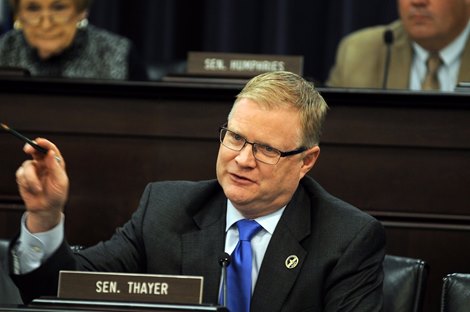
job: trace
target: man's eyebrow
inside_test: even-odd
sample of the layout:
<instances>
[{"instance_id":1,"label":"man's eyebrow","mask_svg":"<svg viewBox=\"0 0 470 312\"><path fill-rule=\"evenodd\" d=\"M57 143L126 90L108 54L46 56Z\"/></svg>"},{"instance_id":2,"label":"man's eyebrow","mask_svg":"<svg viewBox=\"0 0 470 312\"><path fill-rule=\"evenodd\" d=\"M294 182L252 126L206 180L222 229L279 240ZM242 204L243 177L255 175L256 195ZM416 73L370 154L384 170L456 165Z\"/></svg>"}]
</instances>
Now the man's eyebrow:
<instances>
[{"instance_id":1,"label":"man's eyebrow","mask_svg":"<svg viewBox=\"0 0 470 312\"><path fill-rule=\"evenodd\" d=\"M225 127L229 130L233 132L238 135L242 136L245 140L250 141L250 142L265 146L276 149L277 150L281 151L279 148L275 147L271 144L264 141L256 140L252 140L254 141L249 140L246 135L243 134L238 131L228 127L228 124L225 124Z\"/></svg>"}]
</instances>

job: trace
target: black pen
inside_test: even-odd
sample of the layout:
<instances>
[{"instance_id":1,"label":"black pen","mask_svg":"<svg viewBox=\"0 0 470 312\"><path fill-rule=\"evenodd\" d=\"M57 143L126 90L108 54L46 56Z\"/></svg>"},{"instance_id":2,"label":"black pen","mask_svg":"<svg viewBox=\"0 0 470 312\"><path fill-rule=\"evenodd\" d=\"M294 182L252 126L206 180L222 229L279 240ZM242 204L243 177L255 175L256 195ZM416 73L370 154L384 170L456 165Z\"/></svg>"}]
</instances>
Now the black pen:
<instances>
[{"instance_id":1,"label":"black pen","mask_svg":"<svg viewBox=\"0 0 470 312\"><path fill-rule=\"evenodd\" d=\"M38 151L44 154L46 154L48 153L48 149L42 147L32 140L13 129L6 125L7 124L0 123L1 127L18 138L30 145ZM60 157L56 156L56 160L60 162Z\"/></svg>"}]
</instances>

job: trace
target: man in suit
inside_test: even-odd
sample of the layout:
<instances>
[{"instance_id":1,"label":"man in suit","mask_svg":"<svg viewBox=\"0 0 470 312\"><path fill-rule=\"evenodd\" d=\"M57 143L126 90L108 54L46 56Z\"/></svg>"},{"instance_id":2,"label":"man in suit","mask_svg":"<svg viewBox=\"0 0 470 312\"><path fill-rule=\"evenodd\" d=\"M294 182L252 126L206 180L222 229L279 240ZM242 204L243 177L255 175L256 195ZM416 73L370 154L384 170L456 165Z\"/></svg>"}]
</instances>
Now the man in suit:
<instances>
[{"instance_id":1,"label":"man in suit","mask_svg":"<svg viewBox=\"0 0 470 312\"><path fill-rule=\"evenodd\" d=\"M428 88L423 86L427 71L427 60L429 55L437 54L440 59L437 75L439 83L436 89L443 91L453 91L458 82L470 81L470 42L469 38L470 28L469 18L470 14L470 0L398 0L400 20L396 21L389 25L372 27L357 31L347 36L340 42L336 57L336 62L331 70L326 85L334 87L375 88L420 90ZM390 60L387 65L387 48L388 44ZM391 30L391 35L384 35L387 30Z\"/></svg>"},{"instance_id":2,"label":"man in suit","mask_svg":"<svg viewBox=\"0 0 470 312\"><path fill-rule=\"evenodd\" d=\"M380 222L356 208L327 193L318 183L306 175L313 167L320 153L319 135L328 106L313 85L297 75L287 72L273 72L260 75L250 80L237 97L226 122L220 129L220 146L216 166L217 180L193 182L183 181L150 183L142 195L139 207L128 222L109 239L74 255L63 237L63 207L67 199L68 181L63 160L57 147L47 140L38 138L37 143L51 151L44 157L26 144L25 152L34 158L22 164L16 175L19 190L28 210L23 218L21 234L12 251L18 258L17 270L13 276L26 301L41 295L56 293L58 269L165 274L199 275L204 277L203 303L219 303L222 272L217 260L223 251L233 255L237 250L239 233L237 224L245 219L255 220L260 229L251 240L252 254L249 286L251 311L381 311L383 303L382 289L385 236ZM37 255L29 255L36 236L40 236L41 244ZM230 307L231 311L247 311L250 309L238 309ZM234 282L229 277L227 282L230 287Z\"/></svg>"}]
</instances>

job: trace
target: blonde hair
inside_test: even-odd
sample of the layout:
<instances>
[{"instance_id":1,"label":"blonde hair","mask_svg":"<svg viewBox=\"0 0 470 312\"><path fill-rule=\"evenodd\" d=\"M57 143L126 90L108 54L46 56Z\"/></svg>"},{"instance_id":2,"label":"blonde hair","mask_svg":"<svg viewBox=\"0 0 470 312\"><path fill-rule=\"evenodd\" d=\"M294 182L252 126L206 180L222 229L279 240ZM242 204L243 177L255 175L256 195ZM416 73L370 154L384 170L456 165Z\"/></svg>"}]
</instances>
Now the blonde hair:
<instances>
[{"instance_id":1,"label":"blonde hair","mask_svg":"<svg viewBox=\"0 0 470 312\"><path fill-rule=\"evenodd\" d=\"M77 13L80 13L86 10L90 7L92 0L73 0ZM9 0L9 3L15 16L17 15L19 9L19 5L21 0Z\"/></svg>"},{"instance_id":2,"label":"blonde hair","mask_svg":"<svg viewBox=\"0 0 470 312\"><path fill-rule=\"evenodd\" d=\"M261 74L251 79L237 96L233 107L242 99L249 99L270 109L287 105L295 107L299 110L301 121L302 144L307 147L311 147L319 144L321 131L328 107L327 103L315 88L313 84L307 81L297 74L285 71L276 71ZM230 120L233 109L228 116Z\"/></svg>"}]
</instances>

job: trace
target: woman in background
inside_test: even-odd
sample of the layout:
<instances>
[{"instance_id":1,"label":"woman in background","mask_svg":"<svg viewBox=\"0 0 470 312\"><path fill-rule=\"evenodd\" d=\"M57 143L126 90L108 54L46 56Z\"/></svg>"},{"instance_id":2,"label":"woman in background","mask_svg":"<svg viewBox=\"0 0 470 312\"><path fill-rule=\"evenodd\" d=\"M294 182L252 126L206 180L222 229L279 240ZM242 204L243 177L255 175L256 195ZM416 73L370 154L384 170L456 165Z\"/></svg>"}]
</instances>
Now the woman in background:
<instances>
[{"instance_id":1,"label":"woman in background","mask_svg":"<svg viewBox=\"0 0 470 312\"><path fill-rule=\"evenodd\" d=\"M146 68L140 61L130 40L88 24L87 15L91 0L10 0L15 20L14 29L4 34L0 39L0 66L19 68L26 70L33 76L63 77L78 78L147 80Z\"/></svg>"}]
</instances>

